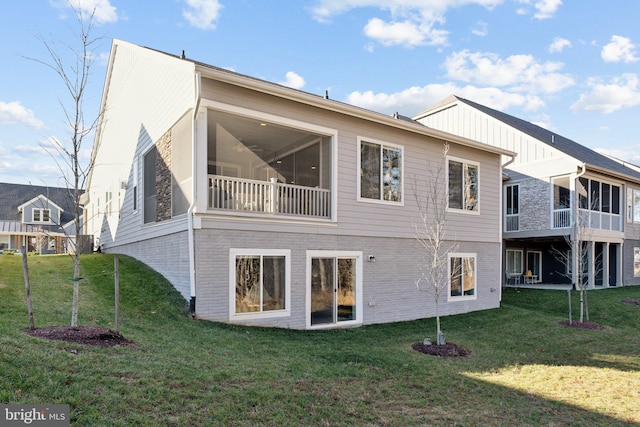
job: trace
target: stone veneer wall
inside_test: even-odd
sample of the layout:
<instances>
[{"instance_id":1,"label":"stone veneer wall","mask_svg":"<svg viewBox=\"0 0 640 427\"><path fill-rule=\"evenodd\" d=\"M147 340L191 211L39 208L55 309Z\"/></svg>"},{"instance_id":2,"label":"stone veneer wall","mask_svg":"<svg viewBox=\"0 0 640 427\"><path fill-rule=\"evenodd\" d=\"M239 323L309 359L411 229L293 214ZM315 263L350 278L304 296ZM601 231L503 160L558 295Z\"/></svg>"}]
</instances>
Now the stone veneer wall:
<instances>
[{"instance_id":1,"label":"stone veneer wall","mask_svg":"<svg viewBox=\"0 0 640 427\"><path fill-rule=\"evenodd\" d=\"M156 161L156 221L163 221L171 218L171 130L168 130L156 143L157 152Z\"/></svg>"},{"instance_id":2,"label":"stone veneer wall","mask_svg":"<svg viewBox=\"0 0 640 427\"><path fill-rule=\"evenodd\" d=\"M519 191L520 197L520 231L544 230L550 228L550 186L548 182L538 179L530 179L519 183L520 185Z\"/></svg>"}]
</instances>

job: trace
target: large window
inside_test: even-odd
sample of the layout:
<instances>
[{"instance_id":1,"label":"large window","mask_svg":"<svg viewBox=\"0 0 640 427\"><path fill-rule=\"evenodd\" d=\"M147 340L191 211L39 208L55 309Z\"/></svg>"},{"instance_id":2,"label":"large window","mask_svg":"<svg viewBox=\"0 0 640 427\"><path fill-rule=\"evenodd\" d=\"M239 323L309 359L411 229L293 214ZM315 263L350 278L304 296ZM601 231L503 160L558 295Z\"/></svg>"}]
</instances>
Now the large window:
<instances>
[{"instance_id":1,"label":"large window","mask_svg":"<svg viewBox=\"0 0 640 427\"><path fill-rule=\"evenodd\" d=\"M640 247L634 247L634 277L640 277Z\"/></svg>"},{"instance_id":2,"label":"large window","mask_svg":"<svg viewBox=\"0 0 640 427\"><path fill-rule=\"evenodd\" d=\"M628 189L627 198L628 210L627 214L627 218L628 222L636 222L636 223L640 222L640 190Z\"/></svg>"},{"instance_id":3,"label":"large window","mask_svg":"<svg viewBox=\"0 0 640 427\"><path fill-rule=\"evenodd\" d=\"M144 155L143 165L144 205L143 209L144 211L144 223L156 222L156 166L157 150L155 146Z\"/></svg>"},{"instance_id":4,"label":"large window","mask_svg":"<svg viewBox=\"0 0 640 427\"><path fill-rule=\"evenodd\" d=\"M581 177L579 180L578 190L579 196L579 205L581 209L596 211L600 211L604 213L610 213L616 215L620 215L620 186ZM637 220L640 221L640 216Z\"/></svg>"},{"instance_id":5,"label":"large window","mask_svg":"<svg viewBox=\"0 0 640 427\"><path fill-rule=\"evenodd\" d=\"M360 198L392 202L402 202L402 192L403 188L402 175L403 151L401 147L376 142L366 141L360 141L359 147L360 193Z\"/></svg>"},{"instance_id":6,"label":"large window","mask_svg":"<svg viewBox=\"0 0 640 427\"><path fill-rule=\"evenodd\" d=\"M559 210L568 209L571 207L570 186L570 179L567 175L566 176L553 178L553 184L554 210Z\"/></svg>"},{"instance_id":7,"label":"large window","mask_svg":"<svg viewBox=\"0 0 640 427\"><path fill-rule=\"evenodd\" d=\"M523 271L523 250L506 249L506 271L507 275L511 275L516 276L522 275Z\"/></svg>"},{"instance_id":8,"label":"large window","mask_svg":"<svg viewBox=\"0 0 640 427\"><path fill-rule=\"evenodd\" d=\"M449 294L449 300L466 299L476 299L476 254L454 253L449 255L449 275L450 279Z\"/></svg>"},{"instance_id":9,"label":"large window","mask_svg":"<svg viewBox=\"0 0 640 427\"><path fill-rule=\"evenodd\" d=\"M505 231L519 231L519 184L509 185L506 188L506 197L505 206L506 212Z\"/></svg>"},{"instance_id":10,"label":"large window","mask_svg":"<svg viewBox=\"0 0 640 427\"><path fill-rule=\"evenodd\" d=\"M245 315L267 316L288 314L290 310L290 265L290 250L263 250L231 249L230 261L231 281L232 286L231 293L232 297L231 304L232 316Z\"/></svg>"},{"instance_id":11,"label":"large window","mask_svg":"<svg viewBox=\"0 0 640 427\"><path fill-rule=\"evenodd\" d=\"M478 164L458 160L448 159L448 189L449 193L448 202L449 209L457 209L465 211L478 212L479 208L479 168Z\"/></svg>"}]
</instances>

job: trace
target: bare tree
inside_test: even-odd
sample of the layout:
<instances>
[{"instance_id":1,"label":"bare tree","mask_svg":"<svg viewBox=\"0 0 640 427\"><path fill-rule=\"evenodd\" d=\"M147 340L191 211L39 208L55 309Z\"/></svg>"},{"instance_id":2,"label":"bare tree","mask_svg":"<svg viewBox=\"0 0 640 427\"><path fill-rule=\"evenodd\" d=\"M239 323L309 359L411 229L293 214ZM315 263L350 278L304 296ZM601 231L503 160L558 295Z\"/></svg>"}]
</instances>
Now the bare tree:
<instances>
[{"instance_id":1,"label":"bare tree","mask_svg":"<svg viewBox=\"0 0 640 427\"><path fill-rule=\"evenodd\" d=\"M571 211L571 232L564 235L566 249L552 247L551 252L556 259L564 268L564 272L559 273L571 281L579 293L580 303L579 323L589 320L589 316L587 292L589 285L589 268L593 269L593 277L597 276L602 270L599 257L595 257L590 263L593 231L590 225L588 209L580 209L587 206L585 200L589 200L588 194L583 184L577 181L577 197L574 197L574 207ZM592 205L599 203L599 200L592 200ZM579 197L583 198L581 202Z\"/></svg>"},{"instance_id":2,"label":"bare tree","mask_svg":"<svg viewBox=\"0 0 640 427\"><path fill-rule=\"evenodd\" d=\"M437 345L445 344L445 337L440 326L440 300L446 294L450 280L459 273L459 267L456 263L452 269L449 263L448 253L457 251L457 243L447 239L447 217L448 195L446 187L445 169L446 157L450 146L446 143L443 149L443 158L437 165L430 161L427 162L428 179L421 183L415 182L413 191L419 214L419 221L415 221L413 225L415 238L423 250L421 261L417 265L420 272L416 285L419 290L425 292L431 296L435 304L436 320Z\"/></svg>"},{"instance_id":3,"label":"bare tree","mask_svg":"<svg viewBox=\"0 0 640 427\"><path fill-rule=\"evenodd\" d=\"M99 115L89 122L85 118L85 98L98 43L103 37L93 37L95 9L90 15L69 2L78 26L79 39L76 44L61 43L59 46L41 36L39 38L48 53L49 60L26 58L44 65L56 73L63 84L69 97L66 102L59 101L65 116L64 122L70 131L69 139L63 141L53 138L49 139L54 147L47 150L57 164L62 174L66 187L70 189L70 195L74 209L74 238L70 240L74 263L71 326L77 326L80 271L80 256L82 244L83 210L81 198L91 165L90 161L84 164L81 155L85 139L95 131L98 123Z\"/></svg>"}]
</instances>

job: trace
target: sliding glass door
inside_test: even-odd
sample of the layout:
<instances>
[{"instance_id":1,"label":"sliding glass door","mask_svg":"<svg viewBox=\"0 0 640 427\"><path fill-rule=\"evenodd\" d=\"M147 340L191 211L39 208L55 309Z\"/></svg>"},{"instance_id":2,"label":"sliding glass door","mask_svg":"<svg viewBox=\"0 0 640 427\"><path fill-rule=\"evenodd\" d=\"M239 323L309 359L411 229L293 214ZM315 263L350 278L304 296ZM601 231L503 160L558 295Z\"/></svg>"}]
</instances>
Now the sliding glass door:
<instances>
[{"instance_id":1,"label":"sliding glass door","mask_svg":"<svg viewBox=\"0 0 640 427\"><path fill-rule=\"evenodd\" d=\"M309 264L310 302L309 306L310 326L334 325L346 322L361 321L361 308L359 303L361 293L359 282L359 275L361 255L354 256L349 254L335 255L329 253L323 254L315 253L316 256L309 256Z\"/></svg>"}]
</instances>

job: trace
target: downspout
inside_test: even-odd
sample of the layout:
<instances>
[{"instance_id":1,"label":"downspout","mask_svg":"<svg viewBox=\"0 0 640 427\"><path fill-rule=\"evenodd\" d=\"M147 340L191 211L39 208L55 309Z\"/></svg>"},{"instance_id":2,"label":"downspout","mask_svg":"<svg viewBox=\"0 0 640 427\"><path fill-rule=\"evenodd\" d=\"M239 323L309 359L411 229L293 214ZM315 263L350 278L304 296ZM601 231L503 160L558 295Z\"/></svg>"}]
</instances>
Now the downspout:
<instances>
[{"instance_id":1,"label":"downspout","mask_svg":"<svg viewBox=\"0 0 640 427\"><path fill-rule=\"evenodd\" d=\"M194 76L195 84L195 104L193 109L192 122L192 190L192 200L187 212L188 226L189 265L190 275L190 293L189 310L194 319L196 315L196 279L195 256L194 225L194 217L196 209L197 193L197 165L196 161L197 145L197 119L199 107L201 99L201 76L200 72L195 72Z\"/></svg>"}]
</instances>

